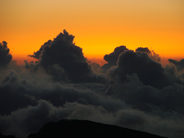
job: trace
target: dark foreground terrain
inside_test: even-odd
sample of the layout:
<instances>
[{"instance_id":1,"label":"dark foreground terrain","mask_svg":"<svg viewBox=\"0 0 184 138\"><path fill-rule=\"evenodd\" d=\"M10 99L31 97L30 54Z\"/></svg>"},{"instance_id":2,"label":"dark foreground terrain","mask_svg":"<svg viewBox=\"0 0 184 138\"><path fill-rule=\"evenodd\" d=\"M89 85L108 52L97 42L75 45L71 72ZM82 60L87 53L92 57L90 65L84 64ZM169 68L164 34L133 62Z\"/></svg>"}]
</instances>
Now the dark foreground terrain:
<instances>
[{"instance_id":1,"label":"dark foreground terrain","mask_svg":"<svg viewBox=\"0 0 184 138\"><path fill-rule=\"evenodd\" d=\"M0 133L0 138L17 138L15 137L10 135L6 136L5 136Z\"/></svg>"},{"instance_id":2,"label":"dark foreground terrain","mask_svg":"<svg viewBox=\"0 0 184 138\"><path fill-rule=\"evenodd\" d=\"M121 127L110 125L103 124L90 121L82 120L62 120L58 122L52 122L47 124L36 133L35 134L31 134L27 137L30 138L75 138L73 137L81 138L92 138L103 137L108 138L106 137L119 138L164 138L159 136L143 132L133 130Z\"/></svg>"}]
</instances>

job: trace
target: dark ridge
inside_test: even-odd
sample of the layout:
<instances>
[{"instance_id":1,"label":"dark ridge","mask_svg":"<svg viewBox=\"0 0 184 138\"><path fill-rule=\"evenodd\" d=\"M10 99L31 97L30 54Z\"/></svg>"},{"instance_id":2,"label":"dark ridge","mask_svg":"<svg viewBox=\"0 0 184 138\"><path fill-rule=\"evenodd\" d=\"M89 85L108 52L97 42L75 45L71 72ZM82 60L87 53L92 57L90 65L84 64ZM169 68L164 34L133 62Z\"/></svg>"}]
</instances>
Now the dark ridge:
<instances>
[{"instance_id":1,"label":"dark ridge","mask_svg":"<svg viewBox=\"0 0 184 138\"><path fill-rule=\"evenodd\" d=\"M67 138L75 138L73 137L82 138L92 138L103 137L108 138L106 137L121 138L165 138L163 137L151 134L130 129L117 126L104 124L90 121L84 120L62 120L58 122L52 122L45 125L37 133L28 135L28 138L62 138L60 137Z\"/></svg>"},{"instance_id":2,"label":"dark ridge","mask_svg":"<svg viewBox=\"0 0 184 138\"><path fill-rule=\"evenodd\" d=\"M8 136L2 135L0 132L0 138L17 138L11 135L6 135Z\"/></svg>"}]
</instances>

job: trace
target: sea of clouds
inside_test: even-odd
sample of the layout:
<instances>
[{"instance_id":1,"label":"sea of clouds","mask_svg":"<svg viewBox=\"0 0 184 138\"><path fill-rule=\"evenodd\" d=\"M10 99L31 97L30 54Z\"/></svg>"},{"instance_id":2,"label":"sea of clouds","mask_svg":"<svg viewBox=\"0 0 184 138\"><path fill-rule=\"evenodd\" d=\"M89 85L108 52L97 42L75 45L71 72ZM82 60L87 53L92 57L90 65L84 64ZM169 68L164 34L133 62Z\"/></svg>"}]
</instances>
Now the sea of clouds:
<instances>
[{"instance_id":1,"label":"sea of clouds","mask_svg":"<svg viewBox=\"0 0 184 138\"><path fill-rule=\"evenodd\" d=\"M49 40L41 46L39 50L28 56L38 59L38 61L28 63L26 60L24 65L18 65L13 61L6 42L0 43L0 133L7 135L13 135L22 138L26 137L31 133L37 132L44 124L53 121L58 121L62 119L71 119L90 120L108 124L112 124L134 129L172 138L184 138L184 59L177 61L169 58L170 64L163 66L160 62L162 59L155 53L147 48L138 47L135 51L129 49L125 46L116 47L112 53L105 55L104 58L107 62L105 65L101 66L96 63L89 62L83 55L81 48L73 43L74 36L70 34L65 30L52 40Z\"/></svg>"}]
</instances>

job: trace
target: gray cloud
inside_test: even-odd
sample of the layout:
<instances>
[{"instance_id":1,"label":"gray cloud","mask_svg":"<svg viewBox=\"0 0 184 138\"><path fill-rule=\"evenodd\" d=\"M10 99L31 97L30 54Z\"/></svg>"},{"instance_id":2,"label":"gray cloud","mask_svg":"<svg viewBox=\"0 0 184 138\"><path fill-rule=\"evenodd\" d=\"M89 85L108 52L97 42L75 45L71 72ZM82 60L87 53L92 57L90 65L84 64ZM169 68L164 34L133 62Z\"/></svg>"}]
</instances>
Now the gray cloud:
<instances>
[{"instance_id":1,"label":"gray cloud","mask_svg":"<svg viewBox=\"0 0 184 138\"><path fill-rule=\"evenodd\" d=\"M144 47L139 47L134 51L137 52L144 52L150 54L151 52L147 47L143 48Z\"/></svg>"},{"instance_id":2,"label":"gray cloud","mask_svg":"<svg viewBox=\"0 0 184 138\"><path fill-rule=\"evenodd\" d=\"M3 82L0 86L0 98L1 104L1 109L6 108L8 109L8 114L4 114L1 110L0 119L0 132L4 134L10 134L19 137L25 137L29 134L37 131L46 123L52 121L57 121L64 118L73 119L83 119L118 125L164 136L170 136L180 138L184 135L183 131L180 131L184 128L183 117L184 113L183 102L184 95L182 87L176 86L169 86L162 89L157 89L150 86L146 86L141 82L136 74L127 76L128 81L123 84L118 83L110 84L106 86L98 83L80 83L76 84L72 83L61 83L49 81L49 79L38 79L39 74L37 72L29 73L32 74L32 79L30 76L26 77L24 71L17 72L13 71L4 76ZM110 93L107 92L111 89ZM28 70L26 74L29 74Z\"/></svg>"},{"instance_id":3,"label":"gray cloud","mask_svg":"<svg viewBox=\"0 0 184 138\"><path fill-rule=\"evenodd\" d=\"M112 53L108 54L107 53L104 57L104 60L108 62L108 63L103 65L102 67L105 71L105 72L113 66L116 66L117 64L117 63L119 56L121 53L127 51L125 50L129 50L125 47L127 46L118 46L120 47L116 47ZM147 54L152 60L156 62L160 62L161 59L158 54L156 54L152 49L152 51L150 50L146 47L139 47L134 51L137 53L141 52L142 53L147 53Z\"/></svg>"},{"instance_id":4,"label":"gray cloud","mask_svg":"<svg viewBox=\"0 0 184 138\"><path fill-rule=\"evenodd\" d=\"M118 65L109 71L109 73L112 78L121 82L125 82L127 79L126 80L126 75L130 75L134 73L136 73L139 79L146 85L150 85L154 87L161 88L172 84L168 79L166 75L164 74L164 70L160 64L154 61L149 57L147 53L143 52L136 52L129 50L126 51L120 54L119 59L117 63Z\"/></svg>"},{"instance_id":5,"label":"gray cloud","mask_svg":"<svg viewBox=\"0 0 184 138\"><path fill-rule=\"evenodd\" d=\"M96 121L104 123L113 124L126 127L148 132L163 136L167 136L175 138L182 138L184 135L183 131L184 126L183 121L183 117L174 113L168 115L164 115L164 118L158 114L152 114L144 112L139 110L127 108L119 110L115 112L110 112L106 110L101 106L97 106L81 104L76 102L70 103L66 103L61 107L56 107L47 101L41 100L37 106L31 106L12 112L11 115L5 116L0 116L0 130L4 129L5 134L11 134L22 137L27 137L28 133L37 131L41 127L46 123L52 121L57 121L62 118L73 119L82 119Z\"/></svg>"},{"instance_id":6,"label":"gray cloud","mask_svg":"<svg viewBox=\"0 0 184 138\"><path fill-rule=\"evenodd\" d=\"M171 59L167 60L171 63L173 63L176 67L178 71L180 71L184 69L184 59L182 59L179 61Z\"/></svg>"},{"instance_id":7,"label":"gray cloud","mask_svg":"<svg viewBox=\"0 0 184 138\"><path fill-rule=\"evenodd\" d=\"M158 61L158 56L153 54L148 48L137 48L136 52L128 50L125 46L119 47L105 58L108 62L110 68L107 74L104 74L101 67L97 64L88 62L83 55L82 49L73 43L73 37L65 31L58 35L54 40L50 40L43 45L39 50L31 56L40 60L37 62L25 62L25 66L18 66L15 62L11 62L7 68L0 68L0 133L10 135L14 135L21 138L25 137L29 134L37 131L46 123L53 121L58 121L61 119L82 119L117 125L139 130L167 137L176 138L184 138L184 94L182 72L177 70L176 65L168 65L164 69ZM104 75L110 75L106 78L110 83L104 84Z\"/></svg>"},{"instance_id":8,"label":"gray cloud","mask_svg":"<svg viewBox=\"0 0 184 138\"><path fill-rule=\"evenodd\" d=\"M7 42L3 41L4 42L0 43L0 67L4 67L8 65L12 59L12 55L8 52L10 51L8 47L7 46Z\"/></svg>"},{"instance_id":9,"label":"gray cloud","mask_svg":"<svg viewBox=\"0 0 184 138\"><path fill-rule=\"evenodd\" d=\"M126 46L118 46L120 47L116 47L112 53L108 54L107 53L104 57L104 60L108 62L108 63L103 65L102 68L106 71L112 67L112 66L116 66L117 64L118 58L120 54L121 53L129 49L126 48Z\"/></svg>"},{"instance_id":10,"label":"gray cloud","mask_svg":"<svg viewBox=\"0 0 184 138\"><path fill-rule=\"evenodd\" d=\"M175 111L181 114L184 114L183 106L184 102L183 101L184 95L183 86L178 85L165 87L162 89L158 89L150 86L146 86L140 81L136 75L134 76L135 75L131 76L126 76L128 77L128 81L123 84L124 85L118 83L112 84L111 84L106 92L106 94L112 96L110 97L115 97L125 102L135 108L141 110L148 112L159 109L163 111L164 112L170 112Z\"/></svg>"},{"instance_id":11,"label":"gray cloud","mask_svg":"<svg viewBox=\"0 0 184 138\"><path fill-rule=\"evenodd\" d=\"M92 70L90 65L87 62L85 57L83 56L82 49L74 44L73 42L74 36L69 34L65 29L62 34L61 32L53 41L50 40L43 45L39 50L32 55L29 56L39 59L39 65L43 67L50 75L54 76L54 80L60 80L58 79L64 80L62 79L66 80L68 79L73 82L94 82L98 81L103 82L105 79L102 77L94 74Z\"/></svg>"},{"instance_id":12,"label":"gray cloud","mask_svg":"<svg viewBox=\"0 0 184 138\"><path fill-rule=\"evenodd\" d=\"M0 131L4 134L10 134L15 135L19 137L26 137L29 133L37 131L42 126L46 123L50 121L57 121L63 118L68 118L71 114L76 115L74 110L75 110L74 106L75 104L83 106L87 108L92 106L94 109L99 106L100 107L109 112L114 112L125 107L126 107L125 103L118 100L114 100L104 95L105 87L103 84L89 83L91 84L63 84L50 82L46 80L33 80L35 81L26 80L16 73L10 72L5 78L3 82L0 86L0 108L2 109L0 113ZM81 117L83 116L81 113ZM12 128L17 127L14 129Z\"/></svg>"},{"instance_id":13,"label":"gray cloud","mask_svg":"<svg viewBox=\"0 0 184 138\"><path fill-rule=\"evenodd\" d=\"M137 52L142 52L147 53L150 58L154 61L156 62L160 62L161 60L160 56L157 54L152 50L150 50L146 47L139 47L134 51Z\"/></svg>"},{"instance_id":14,"label":"gray cloud","mask_svg":"<svg viewBox=\"0 0 184 138\"><path fill-rule=\"evenodd\" d=\"M62 107L54 107L53 105L46 101L42 100L39 100L37 106L29 106L26 108L22 108L18 110L13 112L9 115L5 116L0 116L0 123L1 121L0 128L1 132L2 132L5 134L10 134L14 135L18 137L27 137L28 134L32 132L34 132L41 128L45 123L47 123L52 120L53 121L57 121L61 118L66 116L65 110L62 110Z\"/></svg>"}]
</instances>

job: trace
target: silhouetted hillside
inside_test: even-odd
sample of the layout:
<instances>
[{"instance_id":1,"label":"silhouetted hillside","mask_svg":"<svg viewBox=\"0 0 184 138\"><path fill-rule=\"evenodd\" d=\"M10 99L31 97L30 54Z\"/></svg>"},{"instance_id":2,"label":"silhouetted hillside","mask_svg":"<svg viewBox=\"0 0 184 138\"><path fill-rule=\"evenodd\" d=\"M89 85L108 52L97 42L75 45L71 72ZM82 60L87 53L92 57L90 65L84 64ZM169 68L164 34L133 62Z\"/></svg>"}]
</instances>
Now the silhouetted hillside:
<instances>
[{"instance_id":1,"label":"silhouetted hillside","mask_svg":"<svg viewBox=\"0 0 184 138\"><path fill-rule=\"evenodd\" d=\"M90 121L80 120L62 120L58 122L53 122L46 124L43 128L42 127L38 133L32 134L29 135L28 138L62 138L60 137L67 138L71 138L75 137L79 138L93 138L102 137L125 138L164 138L162 137L147 133L133 130L121 127L110 125L103 124Z\"/></svg>"},{"instance_id":2,"label":"silhouetted hillside","mask_svg":"<svg viewBox=\"0 0 184 138\"><path fill-rule=\"evenodd\" d=\"M0 132L0 138L16 138L16 137L9 135L8 136L2 135Z\"/></svg>"}]
</instances>

